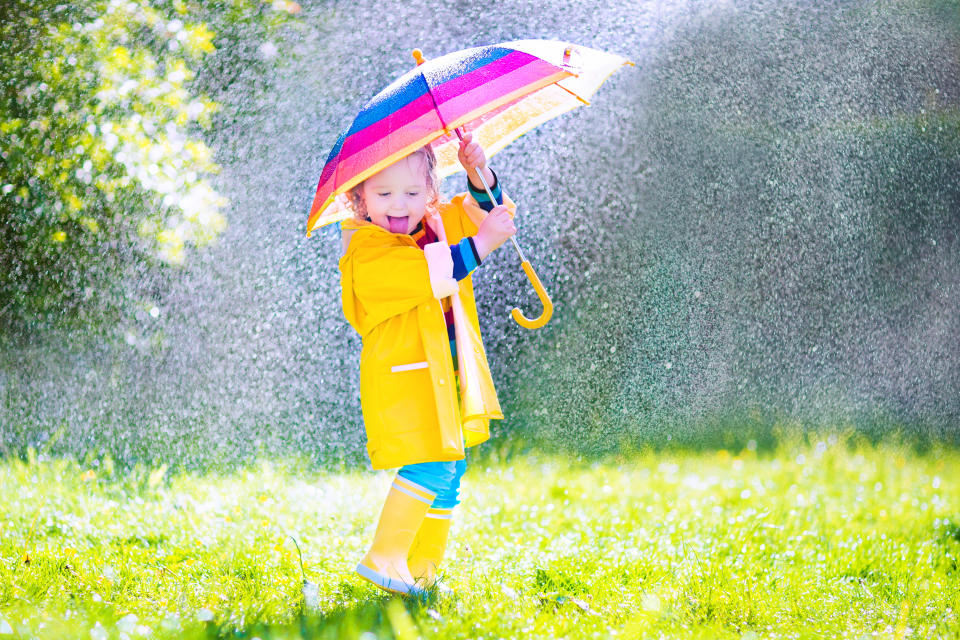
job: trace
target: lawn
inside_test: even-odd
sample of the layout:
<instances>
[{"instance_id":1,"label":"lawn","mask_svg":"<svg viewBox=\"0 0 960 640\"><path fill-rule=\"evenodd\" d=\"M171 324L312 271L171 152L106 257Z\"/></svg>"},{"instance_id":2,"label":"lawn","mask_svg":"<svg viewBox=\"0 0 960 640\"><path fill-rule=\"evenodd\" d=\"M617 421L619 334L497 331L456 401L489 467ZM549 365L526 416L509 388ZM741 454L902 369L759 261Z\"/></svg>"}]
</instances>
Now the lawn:
<instances>
[{"instance_id":1,"label":"lawn","mask_svg":"<svg viewBox=\"0 0 960 640\"><path fill-rule=\"evenodd\" d=\"M640 451L597 461L527 453L503 459L489 453L468 467L442 582L450 591L419 602L389 598L351 573L369 541L392 475L385 472L321 469L296 459L262 460L232 472L169 472L165 467L116 470L109 459L82 462L34 454L0 461L0 638L364 638L668 637L673 638L960 638L960 450L935 444L919 450L893 438L874 444L845 432L784 437L774 450L758 452L752 443L742 451ZM316 606L305 607L297 540L306 577L320 588Z\"/></svg>"}]
</instances>

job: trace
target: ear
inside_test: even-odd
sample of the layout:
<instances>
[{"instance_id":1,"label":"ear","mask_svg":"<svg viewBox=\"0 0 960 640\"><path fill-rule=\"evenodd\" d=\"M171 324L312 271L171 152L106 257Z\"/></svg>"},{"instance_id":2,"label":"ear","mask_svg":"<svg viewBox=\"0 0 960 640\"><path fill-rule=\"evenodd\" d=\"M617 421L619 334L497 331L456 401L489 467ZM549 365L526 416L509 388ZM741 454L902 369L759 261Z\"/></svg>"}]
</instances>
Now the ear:
<instances>
[{"instance_id":1,"label":"ear","mask_svg":"<svg viewBox=\"0 0 960 640\"><path fill-rule=\"evenodd\" d=\"M426 203L425 210L426 208L426 218L430 218L430 216L439 212L440 206L439 208L440 202L439 193L428 185L429 198Z\"/></svg>"}]
</instances>

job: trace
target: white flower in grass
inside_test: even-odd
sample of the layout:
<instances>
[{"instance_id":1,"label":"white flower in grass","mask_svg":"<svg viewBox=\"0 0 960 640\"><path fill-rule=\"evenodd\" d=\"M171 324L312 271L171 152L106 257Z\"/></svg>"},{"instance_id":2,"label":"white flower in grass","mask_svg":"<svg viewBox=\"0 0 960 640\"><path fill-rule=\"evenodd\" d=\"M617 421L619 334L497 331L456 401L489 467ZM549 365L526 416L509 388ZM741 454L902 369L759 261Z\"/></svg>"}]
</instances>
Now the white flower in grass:
<instances>
[{"instance_id":1,"label":"white flower in grass","mask_svg":"<svg viewBox=\"0 0 960 640\"><path fill-rule=\"evenodd\" d=\"M657 613L661 611L662 605L660 598L656 594L650 593L645 593L641 599L641 606L643 610L652 613Z\"/></svg>"},{"instance_id":2,"label":"white flower in grass","mask_svg":"<svg viewBox=\"0 0 960 640\"><path fill-rule=\"evenodd\" d=\"M180 627L180 618L178 612L169 612L161 622L161 627L167 631L177 631Z\"/></svg>"},{"instance_id":3,"label":"white flower in grass","mask_svg":"<svg viewBox=\"0 0 960 640\"><path fill-rule=\"evenodd\" d=\"M118 630L125 633L133 633L137 626L138 618L135 614L131 613L118 620L116 625Z\"/></svg>"}]
</instances>

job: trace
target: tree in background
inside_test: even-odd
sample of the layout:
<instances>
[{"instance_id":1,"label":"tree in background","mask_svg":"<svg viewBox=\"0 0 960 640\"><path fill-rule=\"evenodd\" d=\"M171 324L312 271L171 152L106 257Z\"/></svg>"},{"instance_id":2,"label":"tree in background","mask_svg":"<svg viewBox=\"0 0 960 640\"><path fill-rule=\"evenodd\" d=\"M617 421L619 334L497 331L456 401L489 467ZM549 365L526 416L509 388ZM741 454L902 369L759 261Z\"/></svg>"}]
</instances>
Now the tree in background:
<instances>
[{"instance_id":1,"label":"tree in background","mask_svg":"<svg viewBox=\"0 0 960 640\"><path fill-rule=\"evenodd\" d=\"M203 138L220 105L203 90L223 88L217 77L195 82L196 70L211 59L222 58L212 69L248 64L249 42L262 42L301 8L291 1L230 0L202 3L177 0L88 0L64 5L45 0L21 0L0 10L0 53L4 60L0 105L0 333L11 334L41 326L56 326L114 318L132 302L123 293L122 280L153 264L182 264L190 246L201 247L214 241L226 226L225 199L209 182L218 169ZM232 43L245 38L244 48Z\"/></svg>"}]
</instances>

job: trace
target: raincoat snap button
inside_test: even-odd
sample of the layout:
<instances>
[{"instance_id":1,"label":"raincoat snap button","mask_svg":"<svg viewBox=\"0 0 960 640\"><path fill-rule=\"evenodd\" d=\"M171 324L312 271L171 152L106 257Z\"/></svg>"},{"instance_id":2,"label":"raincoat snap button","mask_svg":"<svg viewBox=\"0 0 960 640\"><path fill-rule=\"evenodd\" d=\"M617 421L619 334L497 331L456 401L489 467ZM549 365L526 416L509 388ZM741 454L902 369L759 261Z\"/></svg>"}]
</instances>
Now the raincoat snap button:
<instances>
[{"instance_id":1,"label":"raincoat snap button","mask_svg":"<svg viewBox=\"0 0 960 640\"><path fill-rule=\"evenodd\" d=\"M442 378L438 380L439 385L444 385L445 383L445 379Z\"/></svg>"}]
</instances>

